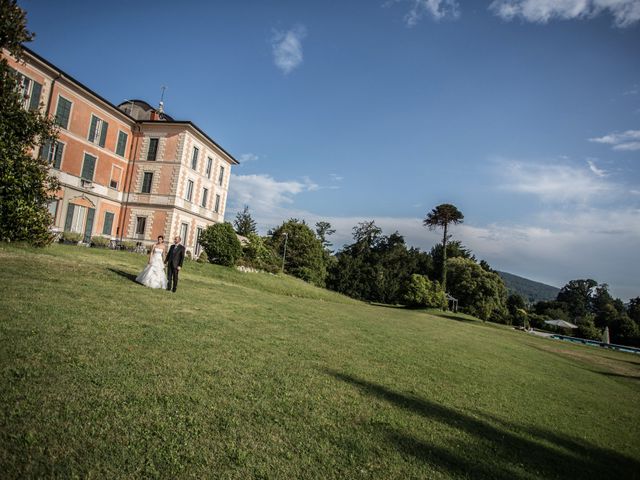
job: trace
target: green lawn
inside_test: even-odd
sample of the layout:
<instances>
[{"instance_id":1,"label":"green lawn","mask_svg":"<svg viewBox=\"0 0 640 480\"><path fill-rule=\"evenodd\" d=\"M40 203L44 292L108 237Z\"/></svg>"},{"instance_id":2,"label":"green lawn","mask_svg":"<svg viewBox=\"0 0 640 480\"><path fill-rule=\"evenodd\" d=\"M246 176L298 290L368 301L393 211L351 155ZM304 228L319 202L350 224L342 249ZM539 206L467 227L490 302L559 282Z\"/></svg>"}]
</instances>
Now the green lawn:
<instances>
[{"instance_id":1,"label":"green lawn","mask_svg":"<svg viewBox=\"0 0 640 480\"><path fill-rule=\"evenodd\" d=\"M489 478L493 479L566 478L640 478L640 357L537 338L496 325L480 323L470 317L414 311L363 304L288 277L243 273L211 265L186 263L177 294L147 289L131 281L147 260L143 256L121 252L61 246L38 250L0 245L0 470L2 478L48 477L281 478L399 478Z\"/></svg>"}]
</instances>

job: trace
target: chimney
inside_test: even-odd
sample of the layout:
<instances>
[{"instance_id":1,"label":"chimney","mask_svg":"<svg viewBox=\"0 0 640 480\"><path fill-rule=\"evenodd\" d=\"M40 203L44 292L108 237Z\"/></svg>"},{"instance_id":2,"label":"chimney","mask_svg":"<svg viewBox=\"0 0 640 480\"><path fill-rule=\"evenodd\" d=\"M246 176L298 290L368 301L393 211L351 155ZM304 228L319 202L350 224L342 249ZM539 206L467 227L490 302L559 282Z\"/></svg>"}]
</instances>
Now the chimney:
<instances>
[{"instance_id":1,"label":"chimney","mask_svg":"<svg viewBox=\"0 0 640 480\"><path fill-rule=\"evenodd\" d=\"M156 110L152 110L150 113L150 120L155 121L153 120L158 120L161 118Z\"/></svg>"}]
</instances>

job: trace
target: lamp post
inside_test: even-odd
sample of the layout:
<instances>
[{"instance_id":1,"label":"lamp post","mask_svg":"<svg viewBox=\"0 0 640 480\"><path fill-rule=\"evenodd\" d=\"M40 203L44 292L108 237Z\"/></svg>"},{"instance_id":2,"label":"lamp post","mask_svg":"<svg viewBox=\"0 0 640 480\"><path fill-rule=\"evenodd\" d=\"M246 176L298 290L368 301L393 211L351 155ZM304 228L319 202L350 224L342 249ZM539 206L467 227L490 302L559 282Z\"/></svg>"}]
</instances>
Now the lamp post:
<instances>
[{"instance_id":1,"label":"lamp post","mask_svg":"<svg viewBox=\"0 0 640 480\"><path fill-rule=\"evenodd\" d=\"M284 248L282 262L282 272L284 273L285 262L286 256L286 249L287 247L288 233L286 232L283 233L285 239L284 244Z\"/></svg>"}]
</instances>

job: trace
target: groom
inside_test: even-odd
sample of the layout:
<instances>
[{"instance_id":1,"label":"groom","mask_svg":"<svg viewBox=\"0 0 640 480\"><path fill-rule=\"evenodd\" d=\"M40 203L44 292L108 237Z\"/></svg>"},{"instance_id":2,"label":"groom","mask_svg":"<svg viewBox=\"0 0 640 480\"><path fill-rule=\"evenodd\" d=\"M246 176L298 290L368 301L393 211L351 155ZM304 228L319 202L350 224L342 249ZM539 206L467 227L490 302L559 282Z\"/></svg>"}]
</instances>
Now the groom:
<instances>
[{"instance_id":1,"label":"groom","mask_svg":"<svg viewBox=\"0 0 640 480\"><path fill-rule=\"evenodd\" d=\"M178 281L178 275L183 263L185 252L185 247L180 244L182 238L177 235L174 239L174 243L170 248L166 257L165 263L168 265L168 278L167 289L176 292Z\"/></svg>"}]
</instances>

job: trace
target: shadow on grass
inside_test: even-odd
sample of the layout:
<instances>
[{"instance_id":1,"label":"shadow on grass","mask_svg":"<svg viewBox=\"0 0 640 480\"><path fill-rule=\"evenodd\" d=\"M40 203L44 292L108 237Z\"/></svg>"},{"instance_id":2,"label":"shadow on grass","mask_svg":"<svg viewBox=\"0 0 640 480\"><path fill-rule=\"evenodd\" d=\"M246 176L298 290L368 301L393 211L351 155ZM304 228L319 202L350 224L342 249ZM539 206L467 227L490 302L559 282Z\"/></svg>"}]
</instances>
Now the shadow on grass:
<instances>
[{"instance_id":1,"label":"shadow on grass","mask_svg":"<svg viewBox=\"0 0 640 480\"><path fill-rule=\"evenodd\" d=\"M478 324L484 323L478 319L467 318L457 315L454 313L444 311L440 312L432 310L425 310L425 312L438 317L457 321L462 322Z\"/></svg>"},{"instance_id":2,"label":"shadow on grass","mask_svg":"<svg viewBox=\"0 0 640 480\"><path fill-rule=\"evenodd\" d=\"M435 467L447 470L452 475L466 474L473 478L492 478L503 480L510 478L579 478L583 479L626 478L637 478L640 471L640 462L613 451L607 450L567 436L533 427L527 427L500 421L487 416L489 422L427 400L397 392L381 385L338 372L327 370L328 374L339 380L354 386L367 395L386 401L392 405L458 430L465 436L473 436L475 440L465 447L448 450L431 444L408 433L383 428L382 435L399 450ZM513 470L517 464L519 471Z\"/></svg>"},{"instance_id":3,"label":"shadow on grass","mask_svg":"<svg viewBox=\"0 0 640 480\"><path fill-rule=\"evenodd\" d=\"M137 284L136 279L137 275L121 270L110 268L108 268L108 270Z\"/></svg>"},{"instance_id":4,"label":"shadow on grass","mask_svg":"<svg viewBox=\"0 0 640 480\"><path fill-rule=\"evenodd\" d=\"M403 305L397 305L387 304L375 302L369 302L369 305L376 307L390 308L395 309L409 309L409 308Z\"/></svg>"},{"instance_id":5,"label":"shadow on grass","mask_svg":"<svg viewBox=\"0 0 640 480\"><path fill-rule=\"evenodd\" d=\"M600 374L607 376L620 378L629 379L633 380L640 381L640 375L627 375L618 373L603 371L595 370L591 370L592 372Z\"/></svg>"}]
</instances>

